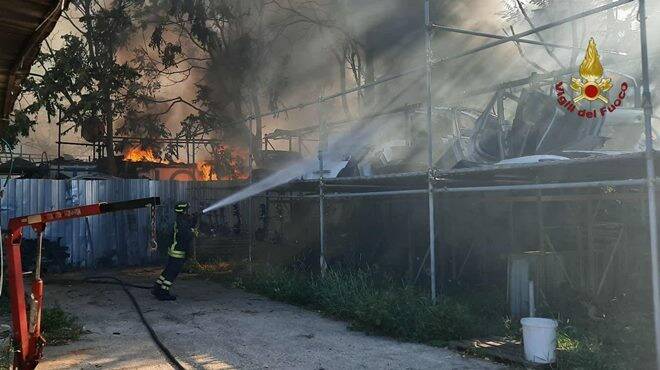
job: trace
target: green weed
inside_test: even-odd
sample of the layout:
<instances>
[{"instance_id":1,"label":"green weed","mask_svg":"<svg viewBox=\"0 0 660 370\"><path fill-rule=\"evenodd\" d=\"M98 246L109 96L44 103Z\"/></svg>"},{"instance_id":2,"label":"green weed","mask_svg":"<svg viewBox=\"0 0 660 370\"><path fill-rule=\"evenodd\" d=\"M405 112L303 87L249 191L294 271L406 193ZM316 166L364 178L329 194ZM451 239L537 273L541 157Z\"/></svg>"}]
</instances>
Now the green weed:
<instances>
[{"instance_id":1,"label":"green weed","mask_svg":"<svg viewBox=\"0 0 660 370\"><path fill-rule=\"evenodd\" d=\"M332 317L349 321L352 328L374 334L385 335L406 340L442 345L448 341L471 338L480 335L501 335L505 333L505 317L491 315L492 311L485 315L480 307L487 303L481 302L477 308L450 297L442 297L435 306L426 293L416 288L369 271L329 270L324 277L281 269L266 269L242 278L238 285L248 290L282 301L298 305L306 306ZM487 321L499 322L499 325L487 325ZM482 330L487 327L491 331L487 333Z\"/></svg>"},{"instance_id":2,"label":"green weed","mask_svg":"<svg viewBox=\"0 0 660 370\"><path fill-rule=\"evenodd\" d=\"M71 314L66 312L57 307L44 309L42 317L42 331L48 345L63 345L78 340L83 333L83 327L79 322L78 318Z\"/></svg>"},{"instance_id":3,"label":"green weed","mask_svg":"<svg viewBox=\"0 0 660 370\"><path fill-rule=\"evenodd\" d=\"M233 282L233 286L277 300L309 308L332 317L348 321L353 329L375 334L390 336L398 339L442 346L453 340L484 338L496 336L521 340L522 335L519 321L510 319L507 315L507 307L504 294L496 289L469 290L459 286L444 288L444 295L438 298L438 304L433 305L428 296L428 292L380 274L371 270L328 270L324 277L311 273L282 268L256 268L253 273L242 274ZM629 306L616 306L603 320L593 320L576 310L566 309L566 314L561 315L556 312L540 312L541 316L557 318L560 324L558 332L558 361L550 368L567 369L654 369L652 321L649 313L640 313L639 303ZM473 350L469 354L485 357L486 353L481 350ZM216 280L226 282L229 275L221 273ZM212 270L205 269L204 276L213 276Z\"/></svg>"}]
</instances>

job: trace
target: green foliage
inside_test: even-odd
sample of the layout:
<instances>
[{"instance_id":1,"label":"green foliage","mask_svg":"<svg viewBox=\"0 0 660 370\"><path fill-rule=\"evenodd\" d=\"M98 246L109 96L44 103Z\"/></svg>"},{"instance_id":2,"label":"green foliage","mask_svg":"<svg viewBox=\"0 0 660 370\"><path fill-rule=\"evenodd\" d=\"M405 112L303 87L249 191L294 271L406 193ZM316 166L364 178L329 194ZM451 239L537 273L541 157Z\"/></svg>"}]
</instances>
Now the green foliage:
<instances>
[{"instance_id":1,"label":"green foliage","mask_svg":"<svg viewBox=\"0 0 660 370\"><path fill-rule=\"evenodd\" d=\"M83 328L77 317L56 307L57 308L48 308L43 310L42 319L42 329L43 335L49 345L63 345L78 340L83 333Z\"/></svg>"},{"instance_id":2,"label":"green foliage","mask_svg":"<svg viewBox=\"0 0 660 370\"><path fill-rule=\"evenodd\" d=\"M609 317L601 321L586 320L582 319L572 322L565 320L560 320L560 326L558 332L558 368L573 369L625 369L636 368L641 369L654 368L653 334L651 325L652 319L650 315L642 313L636 308L627 313Z\"/></svg>"},{"instance_id":3,"label":"green foliage","mask_svg":"<svg viewBox=\"0 0 660 370\"><path fill-rule=\"evenodd\" d=\"M0 316L9 315L10 311L10 308L8 296L8 288L6 284L7 283L5 283L2 290L2 296L0 296Z\"/></svg>"},{"instance_id":4,"label":"green foliage","mask_svg":"<svg viewBox=\"0 0 660 370\"><path fill-rule=\"evenodd\" d=\"M196 84L197 92L193 103L201 107L182 122L181 136L196 134L210 129L221 130L224 136L245 140L244 126L233 124L250 113L260 111L261 99L267 100L270 108L275 109L288 82L287 75L290 57L286 47L280 46L291 44L291 38L277 42L284 38L284 29L290 24L277 16L279 6L272 2L261 0L238 1L210 0L196 1L174 0L158 0L147 3L141 10L144 29L152 29L148 45L151 50L142 49L137 56L146 70L158 71L166 76L187 79L193 70L205 74L203 81ZM157 60L148 56L151 51L158 54Z\"/></svg>"},{"instance_id":5,"label":"green foliage","mask_svg":"<svg viewBox=\"0 0 660 370\"><path fill-rule=\"evenodd\" d=\"M425 292L380 275L373 271L329 270L324 278L317 275L282 269L258 269L254 274L244 276L235 282L235 286L278 300L307 307L333 317L349 321L354 329L376 334L386 335L405 340L422 342L434 345L446 345L448 341L496 336L520 339L522 334L519 323L513 322L506 316L507 310L503 294L493 289L471 291L455 287L444 288L446 295L440 298L437 305L432 305ZM650 312L643 312L637 303L629 307L620 306L605 319L597 321L578 315L572 319L559 316L558 345L558 363L552 367L562 369L609 369L654 368L653 338ZM485 356L485 352L476 350L469 353L479 356ZM549 312L543 316L558 317Z\"/></svg>"},{"instance_id":6,"label":"green foliage","mask_svg":"<svg viewBox=\"0 0 660 370\"><path fill-rule=\"evenodd\" d=\"M478 314L483 311L479 306L474 307L452 297L443 297L438 304L433 305L425 293L417 289L397 282L386 277L380 277L370 271L357 271L329 270L325 277L304 274L282 269L271 269L258 272L241 280L240 284L248 290L279 300L312 308L330 316L349 321L353 328L371 333L390 336L407 340L438 344L442 344L448 341L471 338L486 335L503 335L506 330L505 326L506 318L495 314L500 310L492 310L486 315ZM487 321L495 321L498 325L487 325ZM480 306L486 305L486 300L481 300Z\"/></svg>"},{"instance_id":7,"label":"green foliage","mask_svg":"<svg viewBox=\"0 0 660 370\"><path fill-rule=\"evenodd\" d=\"M11 344L10 337L4 338L0 334L0 370L8 370L10 369L12 359Z\"/></svg>"},{"instance_id":8,"label":"green foliage","mask_svg":"<svg viewBox=\"0 0 660 370\"><path fill-rule=\"evenodd\" d=\"M18 142L19 137L24 137L28 136L30 132L34 131L34 125L37 123L29 117L25 112L20 111L16 111L13 117L9 122L7 126L3 128L3 139L0 143L0 149L5 150L14 148Z\"/></svg>"},{"instance_id":9,"label":"green foliage","mask_svg":"<svg viewBox=\"0 0 660 370\"><path fill-rule=\"evenodd\" d=\"M42 70L28 76L23 84L23 96L29 104L18 107L13 116L14 133L25 136L36 123L37 117L45 112L49 121L55 120L65 125L64 130L82 130L83 138L96 140L105 139L107 151L113 154L112 137L117 133L156 138L169 136L169 132L152 107L156 102L154 95L160 86L154 79L146 79L138 66L122 60L130 37L135 29L133 18L139 2L133 1L116 1L108 3L80 0L71 2L77 11L69 11L71 22L78 32L62 35L62 47L54 49L49 42L45 42L46 48L37 55L36 64Z\"/></svg>"},{"instance_id":10,"label":"green foliage","mask_svg":"<svg viewBox=\"0 0 660 370\"><path fill-rule=\"evenodd\" d=\"M42 317L42 329L43 335L48 345L63 345L78 340L84 332L83 328L76 317L66 312L59 308L49 308L43 310ZM0 370L5 369L9 369L12 359L11 347L9 337L9 333L4 333L0 331ZM0 313L1 316L6 313Z\"/></svg>"}]
</instances>

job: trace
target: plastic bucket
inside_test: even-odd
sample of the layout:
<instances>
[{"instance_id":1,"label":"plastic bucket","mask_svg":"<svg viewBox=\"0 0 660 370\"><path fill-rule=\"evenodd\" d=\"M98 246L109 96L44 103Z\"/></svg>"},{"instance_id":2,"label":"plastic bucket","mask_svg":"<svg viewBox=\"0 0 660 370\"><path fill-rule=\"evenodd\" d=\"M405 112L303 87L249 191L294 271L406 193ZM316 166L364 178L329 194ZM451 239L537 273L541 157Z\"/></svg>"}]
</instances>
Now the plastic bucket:
<instances>
[{"instance_id":1,"label":"plastic bucket","mask_svg":"<svg viewBox=\"0 0 660 370\"><path fill-rule=\"evenodd\" d=\"M523 331L523 339L525 356L526 360L534 363L547 364L555 362L556 356L555 352L556 350L557 338L556 334L557 322L551 319L529 317L521 319Z\"/></svg>"}]
</instances>

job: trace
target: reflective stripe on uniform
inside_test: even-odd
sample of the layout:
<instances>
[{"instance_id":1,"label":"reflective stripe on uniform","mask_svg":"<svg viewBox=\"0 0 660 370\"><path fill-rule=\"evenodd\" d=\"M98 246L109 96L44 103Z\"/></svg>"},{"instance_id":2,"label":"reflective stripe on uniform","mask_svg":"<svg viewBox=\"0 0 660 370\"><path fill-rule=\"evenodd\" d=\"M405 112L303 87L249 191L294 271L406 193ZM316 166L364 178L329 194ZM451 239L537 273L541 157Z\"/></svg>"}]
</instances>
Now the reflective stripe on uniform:
<instances>
[{"instance_id":1,"label":"reflective stripe on uniform","mask_svg":"<svg viewBox=\"0 0 660 370\"><path fill-rule=\"evenodd\" d=\"M176 221L174 224L174 226L173 241L169 249L170 250L174 250L177 244L178 225Z\"/></svg>"},{"instance_id":2,"label":"reflective stripe on uniform","mask_svg":"<svg viewBox=\"0 0 660 370\"><path fill-rule=\"evenodd\" d=\"M177 242L178 226L176 222L174 224L174 229L173 242L172 244L168 250L168 255L174 258L185 258L185 252L183 251L176 250Z\"/></svg>"},{"instance_id":3,"label":"reflective stripe on uniform","mask_svg":"<svg viewBox=\"0 0 660 370\"><path fill-rule=\"evenodd\" d=\"M186 255L184 251L170 250L169 252L168 250L168 255L174 258L185 258Z\"/></svg>"}]
</instances>

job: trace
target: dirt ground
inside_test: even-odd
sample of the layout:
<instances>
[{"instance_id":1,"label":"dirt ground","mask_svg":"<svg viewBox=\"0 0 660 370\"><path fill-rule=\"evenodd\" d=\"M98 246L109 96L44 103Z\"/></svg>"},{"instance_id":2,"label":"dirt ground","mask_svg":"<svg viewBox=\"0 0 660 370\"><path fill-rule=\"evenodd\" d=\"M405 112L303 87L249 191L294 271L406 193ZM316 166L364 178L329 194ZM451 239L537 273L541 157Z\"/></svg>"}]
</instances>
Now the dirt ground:
<instances>
[{"instance_id":1,"label":"dirt ground","mask_svg":"<svg viewBox=\"0 0 660 370\"><path fill-rule=\"evenodd\" d=\"M325 318L314 312L274 301L236 289L229 289L217 283L185 277L175 284L174 292L180 297L176 302L157 302L146 290L132 289L147 318L163 342L181 362L191 369L496 369L502 366L466 357L449 350L366 335L349 330L346 323ZM67 282L49 283L46 288L47 306L58 306L78 316L88 331L78 342L63 346L47 346L40 369L171 369L151 340L124 292L117 286L95 285L80 283L81 276L69 276ZM122 276L125 280L138 283L149 283L156 274L155 270L144 270Z\"/></svg>"}]
</instances>

